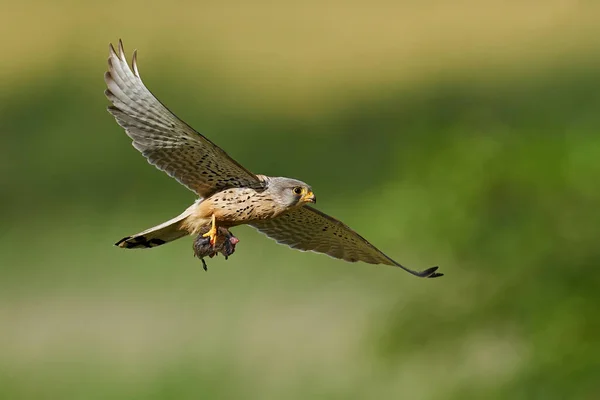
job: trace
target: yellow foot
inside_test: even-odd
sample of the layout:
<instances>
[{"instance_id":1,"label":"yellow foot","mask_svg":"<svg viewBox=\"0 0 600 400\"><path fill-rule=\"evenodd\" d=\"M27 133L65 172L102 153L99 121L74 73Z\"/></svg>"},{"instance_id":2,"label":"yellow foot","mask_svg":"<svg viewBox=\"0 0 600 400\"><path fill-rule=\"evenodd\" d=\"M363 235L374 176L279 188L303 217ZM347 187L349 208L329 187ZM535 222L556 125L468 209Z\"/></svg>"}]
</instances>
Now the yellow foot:
<instances>
[{"instance_id":1,"label":"yellow foot","mask_svg":"<svg viewBox=\"0 0 600 400\"><path fill-rule=\"evenodd\" d=\"M217 236L217 231L216 222L214 214L213 213L212 220L212 224L211 228L207 233L203 234L203 237L209 237L210 239L210 243L213 247L215 245Z\"/></svg>"}]
</instances>

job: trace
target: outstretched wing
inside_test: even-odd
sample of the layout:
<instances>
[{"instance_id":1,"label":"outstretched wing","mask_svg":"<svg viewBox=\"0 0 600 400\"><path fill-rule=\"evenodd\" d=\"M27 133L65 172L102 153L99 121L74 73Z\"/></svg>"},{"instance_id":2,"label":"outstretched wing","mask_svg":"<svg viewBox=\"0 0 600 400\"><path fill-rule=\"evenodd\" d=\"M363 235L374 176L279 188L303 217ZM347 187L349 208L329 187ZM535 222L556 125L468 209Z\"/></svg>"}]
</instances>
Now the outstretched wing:
<instances>
[{"instance_id":1,"label":"outstretched wing","mask_svg":"<svg viewBox=\"0 0 600 400\"><path fill-rule=\"evenodd\" d=\"M293 248L305 251L312 251L326 254L332 257L351 262L361 261L372 264L385 264L399 267L416 276L432 278L444 275L435 272L439 267L433 267L420 272L405 267L391 259L346 225L340 221L308 206L294 208L273 219L256 222L251 225L279 243L287 245Z\"/></svg>"},{"instance_id":2,"label":"outstretched wing","mask_svg":"<svg viewBox=\"0 0 600 400\"><path fill-rule=\"evenodd\" d=\"M104 93L112 104L108 109L133 141L133 146L145 156L149 162L165 172L202 197L208 197L214 193L229 187L261 187L260 180L253 174L230 157L221 149L177 117L160 102L145 86L140 78L135 51L133 55L132 70L127 63L121 41L119 41L118 55L111 43L109 47L108 70L105 74L105 81L108 88Z\"/></svg>"}]
</instances>

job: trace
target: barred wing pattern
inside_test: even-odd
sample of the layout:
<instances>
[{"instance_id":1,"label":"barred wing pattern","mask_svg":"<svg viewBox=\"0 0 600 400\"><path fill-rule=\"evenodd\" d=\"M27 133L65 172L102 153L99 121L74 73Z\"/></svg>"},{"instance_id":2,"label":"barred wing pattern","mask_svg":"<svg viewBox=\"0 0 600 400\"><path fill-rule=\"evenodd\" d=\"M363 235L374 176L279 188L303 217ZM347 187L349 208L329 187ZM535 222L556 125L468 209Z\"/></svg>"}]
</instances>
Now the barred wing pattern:
<instances>
[{"instance_id":1,"label":"barred wing pattern","mask_svg":"<svg viewBox=\"0 0 600 400\"><path fill-rule=\"evenodd\" d=\"M432 278L444 275L436 272L438 266L421 271L415 271L403 266L391 259L346 225L340 221L308 206L303 206L292 209L273 219L256 222L251 225L269 237L282 244L304 251L312 251L326 254L332 257L351 262L361 261L372 264L384 264L399 267L416 276Z\"/></svg>"},{"instance_id":2,"label":"barred wing pattern","mask_svg":"<svg viewBox=\"0 0 600 400\"><path fill-rule=\"evenodd\" d=\"M164 171L201 197L207 197L221 190L232 187L249 187L258 188L263 187L258 178L230 157L221 149L177 117L160 102L146 87L141 80L137 65L137 52L133 54L132 70L128 65L121 41L119 41L118 52L110 44L108 61L109 69L105 74L107 89L104 93L113 105L108 110L133 141L133 146L143 154L151 164Z\"/></svg>"}]
</instances>

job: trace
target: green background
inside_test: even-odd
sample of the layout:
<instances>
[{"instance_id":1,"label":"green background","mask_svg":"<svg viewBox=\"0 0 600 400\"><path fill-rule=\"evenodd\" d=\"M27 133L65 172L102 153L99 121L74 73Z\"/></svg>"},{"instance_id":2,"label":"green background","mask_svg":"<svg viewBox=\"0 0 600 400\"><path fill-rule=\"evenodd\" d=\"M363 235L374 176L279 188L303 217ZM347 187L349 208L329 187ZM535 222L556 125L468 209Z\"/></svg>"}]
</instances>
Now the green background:
<instances>
[{"instance_id":1,"label":"green background","mask_svg":"<svg viewBox=\"0 0 600 400\"><path fill-rule=\"evenodd\" d=\"M347 399L401 398L410 399L593 399L600 393L600 245L600 51L600 9L591 2L452 2L352 2L328 3L156 2L44 3L3 4L0 111L0 222L0 399L158 399L177 398L294 399L320 398ZM439 265L444 278L423 281L392 267L352 264L279 246L246 226L233 230L240 240L235 256L210 260L207 274L193 257L190 237L147 251L124 251L112 245L117 240L173 217L194 201L194 195L145 161L107 112L103 93L108 43L123 38L128 55L138 47L140 72L147 86L177 114L255 173L295 177L311 184L319 200L318 208L343 220L397 261L416 269Z\"/></svg>"}]
</instances>

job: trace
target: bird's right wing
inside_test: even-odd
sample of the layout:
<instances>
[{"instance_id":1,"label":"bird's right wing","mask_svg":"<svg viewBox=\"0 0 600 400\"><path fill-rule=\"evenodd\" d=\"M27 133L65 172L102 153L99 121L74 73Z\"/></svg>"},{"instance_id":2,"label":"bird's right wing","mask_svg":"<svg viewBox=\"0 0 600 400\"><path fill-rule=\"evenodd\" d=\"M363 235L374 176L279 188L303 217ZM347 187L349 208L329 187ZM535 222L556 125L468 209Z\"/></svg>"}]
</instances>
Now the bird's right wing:
<instances>
[{"instance_id":1,"label":"bird's right wing","mask_svg":"<svg viewBox=\"0 0 600 400\"><path fill-rule=\"evenodd\" d=\"M432 278L444 275L436 272L438 266L421 271L415 271L403 266L390 258L349 227L338 220L308 206L300 206L285 212L276 218L255 222L250 225L279 243L304 251L312 251L326 254L332 257L351 262L361 261L372 264L384 264L399 267L415 276Z\"/></svg>"},{"instance_id":2,"label":"bird's right wing","mask_svg":"<svg viewBox=\"0 0 600 400\"><path fill-rule=\"evenodd\" d=\"M133 146L143 154L151 164L162 170L199 195L205 198L221 190L231 187L251 187L258 188L262 186L257 176L246 169L230 157L221 149L177 117L160 102L144 85L139 74L135 51L133 55L132 69L128 65L121 41L119 41L118 55L111 43L109 47L108 70L105 74L105 80L107 87L105 94L113 105L107 109L133 140Z\"/></svg>"}]
</instances>

